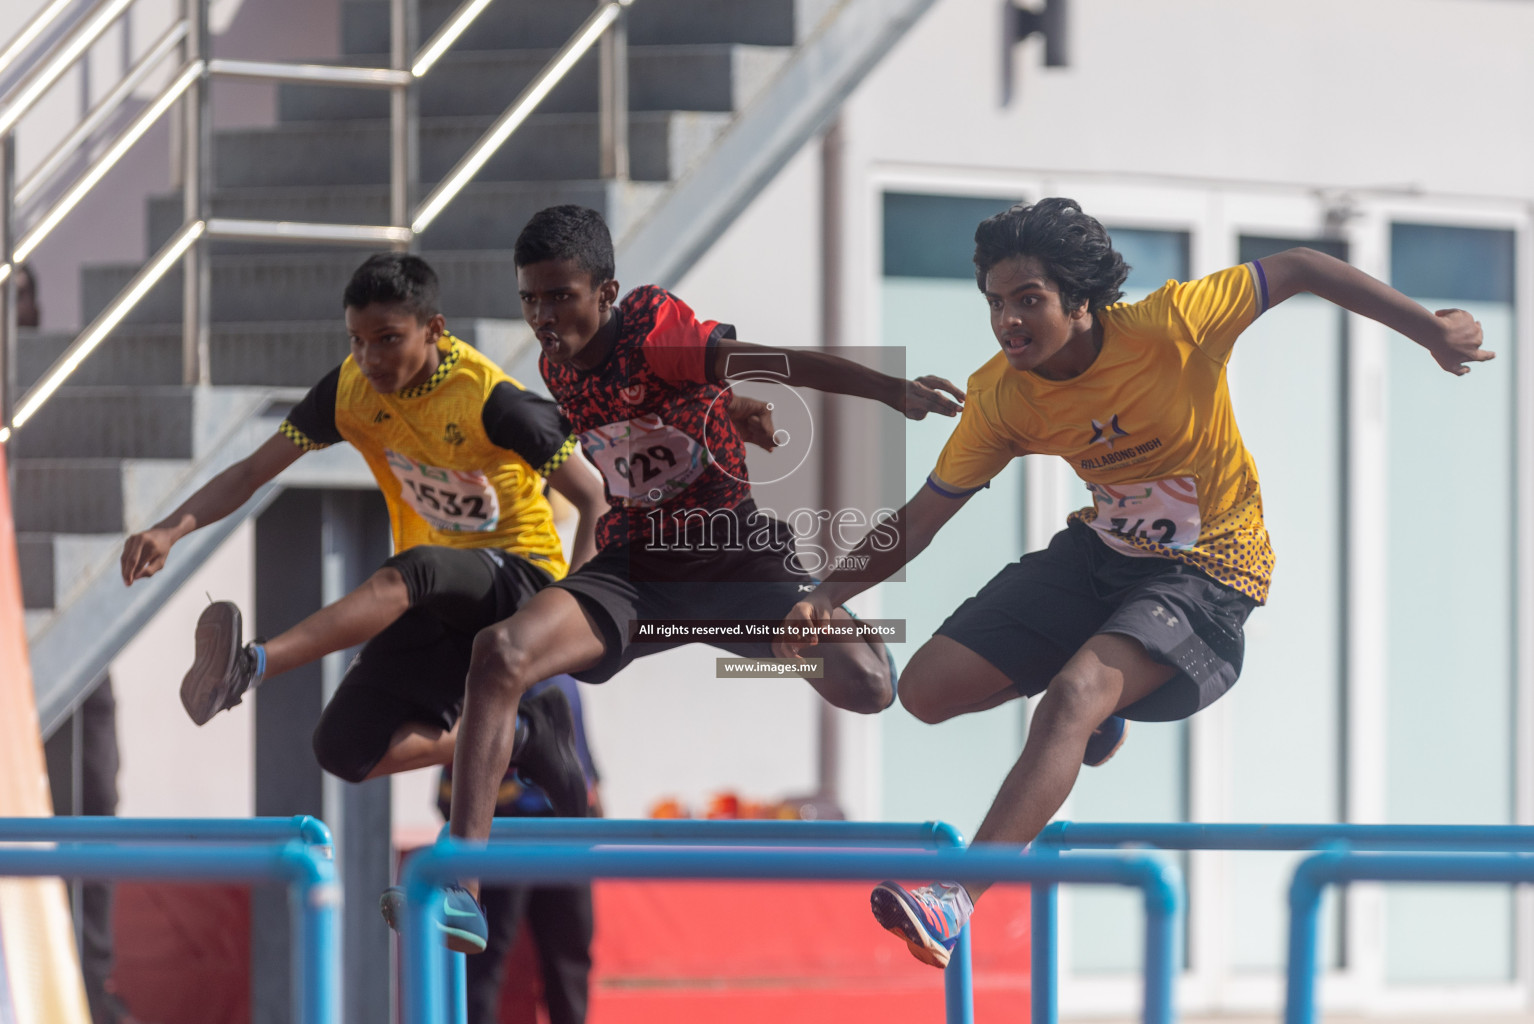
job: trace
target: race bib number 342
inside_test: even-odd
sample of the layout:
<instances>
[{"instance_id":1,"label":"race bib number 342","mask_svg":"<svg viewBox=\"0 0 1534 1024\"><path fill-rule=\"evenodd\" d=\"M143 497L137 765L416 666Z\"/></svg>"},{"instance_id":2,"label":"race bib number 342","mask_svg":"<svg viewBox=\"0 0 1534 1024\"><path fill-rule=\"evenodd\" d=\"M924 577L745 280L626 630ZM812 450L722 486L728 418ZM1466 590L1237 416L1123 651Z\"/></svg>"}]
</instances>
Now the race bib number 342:
<instances>
[{"instance_id":1,"label":"race bib number 342","mask_svg":"<svg viewBox=\"0 0 1534 1024\"><path fill-rule=\"evenodd\" d=\"M1087 483L1095 503L1096 517L1091 525L1111 547L1131 555L1147 555L1143 547L1136 547L1132 540L1146 541L1177 550L1190 549L1197 543L1201 527L1196 481L1190 476L1139 483L1111 485Z\"/></svg>"},{"instance_id":2,"label":"race bib number 342","mask_svg":"<svg viewBox=\"0 0 1534 1024\"><path fill-rule=\"evenodd\" d=\"M604 425L582 433L580 439L585 452L603 474L610 493L631 506L659 506L691 485L704 471L711 461L707 449L685 433L665 423L659 416L651 415Z\"/></svg>"},{"instance_id":3,"label":"race bib number 342","mask_svg":"<svg viewBox=\"0 0 1534 1024\"><path fill-rule=\"evenodd\" d=\"M497 492L482 471L465 472L440 468L421 463L392 450L385 452L390 469L401 484L401 497L422 519L438 532L489 532L495 530L501 517Z\"/></svg>"}]
</instances>

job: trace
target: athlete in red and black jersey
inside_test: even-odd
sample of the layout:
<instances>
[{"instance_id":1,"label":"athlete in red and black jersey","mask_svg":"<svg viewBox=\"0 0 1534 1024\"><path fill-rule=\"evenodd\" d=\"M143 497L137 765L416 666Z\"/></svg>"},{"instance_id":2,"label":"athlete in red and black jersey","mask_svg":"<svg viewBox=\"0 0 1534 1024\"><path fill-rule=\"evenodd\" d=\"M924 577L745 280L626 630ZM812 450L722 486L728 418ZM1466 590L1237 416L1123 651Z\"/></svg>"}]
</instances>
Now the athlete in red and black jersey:
<instances>
[{"instance_id":1,"label":"athlete in red and black jersey","mask_svg":"<svg viewBox=\"0 0 1534 1024\"><path fill-rule=\"evenodd\" d=\"M602 470L612 510L601 520L598 556L525 603L514 616L478 633L467 685L469 694L456 748L451 830L454 837L487 837L499 784L511 755L515 714L520 697L540 679L567 671L586 682L603 682L634 657L664 649L660 644L631 645L632 628L647 619L739 619L775 621L793 605L808 577L793 564L791 531L755 508L749 496L743 442L773 447L771 415L764 403L720 394L733 366L773 358L785 384L878 400L917 420L932 412L955 415L962 392L941 379L900 380L823 352L764 348L737 341L731 327L697 319L686 305L655 286L636 289L619 306L611 239L598 213L568 205L544 210L533 218L516 242L515 255L523 312L542 346L542 372L592 461ZM821 678L808 680L827 701L842 708L871 714L891 704L895 690L881 645L854 642L825 645ZM737 541L749 531L757 543L678 544L649 534L658 519L668 528L724 528ZM718 644L744 656L770 656L769 642Z\"/></svg>"},{"instance_id":2,"label":"athlete in red and black jersey","mask_svg":"<svg viewBox=\"0 0 1534 1024\"><path fill-rule=\"evenodd\" d=\"M714 369L723 343L734 340L734 326L698 319L687 305L660 287L646 284L629 293L621 304L614 304L602 332L611 332L611 341L601 361L587 370L559 357L558 341L545 346L539 369L587 455L601 468L612 508L597 524L597 544L604 549L655 536L662 509L674 523L683 509L733 509L750 497L743 440L732 416L761 415L759 404L722 389Z\"/></svg>"}]
</instances>

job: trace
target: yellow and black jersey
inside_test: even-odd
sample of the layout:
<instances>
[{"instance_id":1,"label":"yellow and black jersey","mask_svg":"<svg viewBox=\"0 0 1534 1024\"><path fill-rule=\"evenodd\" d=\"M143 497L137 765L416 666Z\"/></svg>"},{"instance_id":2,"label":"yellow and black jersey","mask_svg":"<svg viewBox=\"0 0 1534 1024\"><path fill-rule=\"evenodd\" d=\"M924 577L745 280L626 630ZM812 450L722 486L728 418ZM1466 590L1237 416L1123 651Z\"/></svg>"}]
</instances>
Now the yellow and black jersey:
<instances>
[{"instance_id":1,"label":"yellow and black jersey","mask_svg":"<svg viewBox=\"0 0 1534 1024\"><path fill-rule=\"evenodd\" d=\"M1110 547L1132 556L1166 557L1192 565L1259 602L1266 601L1274 560L1264 522L1257 469L1241 438L1231 406L1225 370L1235 339L1268 305L1261 265L1254 261L1187 283L1171 282L1140 302L1116 304L1099 311L1103 347L1086 372L1060 382L1013 369L999 352L969 379L964 411L929 480L929 487L956 498L986 485L1012 458L1029 453L1065 457L1091 493L1095 504L1071 515L1093 527Z\"/></svg>"},{"instance_id":2,"label":"yellow and black jersey","mask_svg":"<svg viewBox=\"0 0 1534 1024\"><path fill-rule=\"evenodd\" d=\"M446 334L439 343L440 365L424 384L389 395L374 390L350 357L312 388L278 428L304 451L345 440L363 454L388 504L396 552L421 544L498 548L529 559L559 579L568 571L542 481L574 453L576 445L554 403L530 392L466 343Z\"/></svg>"}]
</instances>

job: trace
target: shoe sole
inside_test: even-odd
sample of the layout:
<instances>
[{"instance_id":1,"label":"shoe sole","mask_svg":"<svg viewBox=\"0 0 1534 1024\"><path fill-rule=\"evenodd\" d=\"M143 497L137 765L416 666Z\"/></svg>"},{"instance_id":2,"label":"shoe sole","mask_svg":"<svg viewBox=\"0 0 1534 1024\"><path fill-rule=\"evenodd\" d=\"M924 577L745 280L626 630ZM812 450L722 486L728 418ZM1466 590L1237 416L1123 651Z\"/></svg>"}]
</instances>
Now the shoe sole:
<instances>
[{"instance_id":1,"label":"shoe sole","mask_svg":"<svg viewBox=\"0 0 1534 1024\"><path fill-rule=\"evenodd\" d=\"M1122 747L1126 741L1129 728L1127 719L1124 728L1120 734L1119 738L1115 745L1108 751L1106 755L1095 761L1083 761L1084 765L1090 767L1100 767L1110 761Z\"/></svg>"},{"instance_id":2,"label":"shoe sole","mask_svg":"<svg viewBox=\"0 0 1534 1024\"><path fill-rule=\"evenodd\" d=\"M447 949L453 952L468 954L483 953L487 944L484 939L473 933L453 928L438 920L437 925ZM380 910L389 928L397 933L401 932L402 924L395 914L403 908L402 897L386 891L380 898Z\"/></svg>"},{"instance_id":3,"label":"shoe sole","mask_svg":"<svg viewBox=\"0 0 1534 1024\"><path fill-rule=\"evenodd\" d=\"M888 931L905 940L912 955L924 963L942 969L947 967L950 957L949 951L930 942L923 928L908 905L888 890L881 887L874 889L870 898L871 908L877 922Z\"/></svg>"},{"instance_id":4,"label":"shoe sole","mask_svg":"<svg viewBox=\"0 0 1534 1024\"><path fill-rule=\"evenodd\" d=\"M194 663L183 679L180 689L180 699L191 720L198 726L204 725L222 709L227 689L226 683L239 653L241 633L241 617L238 608L229 602L216 602L203 611L196 626Z\"/></svg>"}]
</instances>

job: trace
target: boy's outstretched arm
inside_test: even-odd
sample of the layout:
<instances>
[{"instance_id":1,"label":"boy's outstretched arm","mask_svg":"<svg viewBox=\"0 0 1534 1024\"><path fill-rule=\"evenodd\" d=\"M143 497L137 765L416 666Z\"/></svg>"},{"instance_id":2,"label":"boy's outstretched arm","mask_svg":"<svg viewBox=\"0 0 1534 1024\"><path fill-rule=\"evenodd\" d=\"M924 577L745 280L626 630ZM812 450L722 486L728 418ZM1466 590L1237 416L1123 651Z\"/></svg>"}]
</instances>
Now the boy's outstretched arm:
<instances>
[{"instance_id":1,"label":"boy's outstretched arm","mask_svg":"<svg viewBox=\"0 0 1534 1024\"><path fill-rule=\"evenodd\" d=\"M941 377L925 376L912 380L902 380L823 351L804 349L786 349L752 344L732 339L721 339L716 344L710 371L715 380L745 377L778 380L788 385L871 399L887 405L911 419L923 419L929 411L951 416L958 414L964 395L963 390Z\"/></svg>"},{"instance_id":2,"label":"boy's outstretched arm","mask_svg":"<svg viewBox=\"0 0 1534 1024\"><path fill-rule=\"evenodd\" d=\"M574 505L579 516L569 564L572 571L596 554L596 522L609 509L600 475L577 446L569 458L548 476L549 485Z\"/></svg>"},{"instance_id":3,"label":"boy's outstretched arm","mask_svg":"<svg viewBox=\"0 0 1534 1024\"><path fill-rule=\"evenodd\" d=\"M892 575L926 548L940 529L973 496L973 492L956 498L946 496L925 485L891 518L872 529L849 555L847 561L857 564L864 555L868 560L864 568L856 571L839 571L831 574L809 595L794 605L784 620L784 625L797 628L802 636L811 627L822 627L829 624L833 609ZM811 634L802 639L776 641L773 649L779 657L800 657L800 650L816 642ZM892 536L898 539L892 544L887 539Z\"/></svg>"},{"instance_id":4,"label":"boy's outstretched arm","mask_svg":"<svg viewBox=\"0 0 1534 1024\"><path fill-rule=\"evenodd\" d=\"M1447 309L1431 312L1400 292L1343 261L1309 248L1295 248L1258 260L1266 278L1270 307L1300 292L1310 292L1348 310L1381 323L1426 348L1445 371L1461 376L1471 371L1468 364L1490 360L1496 354L1481 347L1483 340L1481 325L1465 310Z\"/></svg>"},{"instance_id":5,"label":"boy's outstretched arm","mask_svg":"<svg viewBox=\"0 0 1534 1024\"><path fill-rule=\"evenodd\" d=\"M128 537L121 558L121 570L125 585L131 585L135 580L152 576L162 568L173 544L194 530L220 520L239 508L261 487L298 459L304 451L279 432L270 438L250 456L226 469L209 481L162 521L149 528Z\"/></svg>"}]
</instances>

